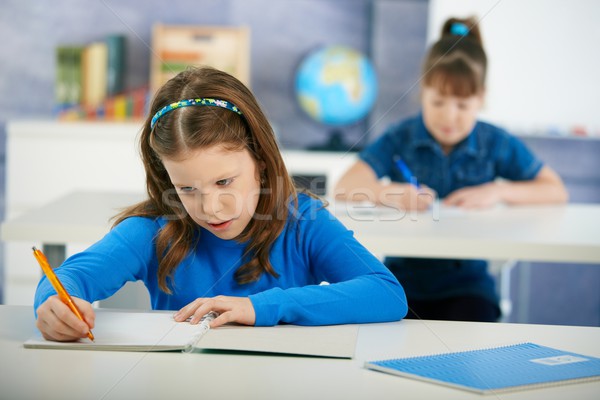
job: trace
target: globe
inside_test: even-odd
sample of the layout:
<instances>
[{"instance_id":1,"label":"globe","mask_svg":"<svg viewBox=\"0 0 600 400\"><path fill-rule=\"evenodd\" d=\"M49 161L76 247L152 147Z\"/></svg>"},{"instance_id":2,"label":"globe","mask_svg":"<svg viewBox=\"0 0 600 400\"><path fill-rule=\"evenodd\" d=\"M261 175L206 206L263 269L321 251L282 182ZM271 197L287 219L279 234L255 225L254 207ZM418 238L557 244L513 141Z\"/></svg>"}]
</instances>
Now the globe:
<instances>
[{"instance_id":1,"label":"globe","mask_svg":"<svg viewBox=\"0 0 600 400\"><path fill-rule=\"evenodd\" d=\"M375 70L369 59L359 52L349 47L336 45L321 48L311 53L303 59L296 72L295 87L297 99L302 109L315 121L332 126L340 126L352 124L364 118L370 111L376 99L377 93L377 79Z\"/></svg>"}]
</instances>

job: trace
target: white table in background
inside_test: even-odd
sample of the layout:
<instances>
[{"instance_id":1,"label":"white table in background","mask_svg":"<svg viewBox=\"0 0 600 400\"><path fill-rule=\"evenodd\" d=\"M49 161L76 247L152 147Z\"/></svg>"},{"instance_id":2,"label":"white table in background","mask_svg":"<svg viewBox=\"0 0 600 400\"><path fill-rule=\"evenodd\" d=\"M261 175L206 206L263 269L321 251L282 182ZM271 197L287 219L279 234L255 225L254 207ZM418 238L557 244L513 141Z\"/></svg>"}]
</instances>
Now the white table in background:
<instances>
[{"instance_id":1,"label":"white table in background","mask_svg":"<svg viewBox=\"0 0 600 400\"><path fill-rule=\"evenodd\" d=\"M65 259L65 246L69 243L94 243L108 232L112 223L111 219L125 207L136 203L143 199L143 195L139 193L109 192L89 192L83 191L68 194L37 209L25 213L14 219L3 222L0 228L0 235L3 241L27 241L43 243L44 250L52 265L57 266Z\"/></svg>"},{"instance_id":2,"label":"white table in background","mask_svg":"<svg viewBox=\"0 0 600 400\"><path fill-rule=\"evenodd\" d=\"M418 257L479 259L516 259L530 261L600 263L600 205L586 204L572 204L556 206L523 206L497 207L489 210L471 211L441 209L421 213L389 212L382 213L370 212L368 208L332 202L329 208L356 236L373 254ZM3 240L21 240L38 241L48 245L63 245L70 242L96 242L110 229L110 219L124 207L140 201L144 195L137 193L79 191L68 194L42 207L2 224L0 233Z\"/></svg>"},{"instance_id":3,"label":"white table in background","mask_svg":"<svg viewBox=\"0 0 600 400\"><path fill-rule=\"evenodd\" d=\"M590 263L600 263L600 205L592 204L545 205L527 206L499 206L491 209L467 211L453 208L436 207L426 212L379 211L375 208L343 203L332 203L333 212L348 228L353 230L357 238L376 255L418 257L472 259L516 259L526 261Z\"/></svg>"}]
</instances>

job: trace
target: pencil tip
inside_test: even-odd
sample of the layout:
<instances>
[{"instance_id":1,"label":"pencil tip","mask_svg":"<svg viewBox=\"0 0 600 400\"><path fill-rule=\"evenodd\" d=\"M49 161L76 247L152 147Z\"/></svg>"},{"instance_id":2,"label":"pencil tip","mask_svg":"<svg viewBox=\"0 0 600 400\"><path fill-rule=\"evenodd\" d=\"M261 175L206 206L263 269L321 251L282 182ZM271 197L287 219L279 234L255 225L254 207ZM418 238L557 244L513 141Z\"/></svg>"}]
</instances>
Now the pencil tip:
<instances>
[{"instance_id":1,"label":"pencil tip","mask_svg":"<svg viewBox=\"0 0 600 400\"><path fill-rule=\"evenodd\" d=\"M32 249L34 252L37 251L36 247L34 246L32 246Z\"/></svg>"}]
</instances>

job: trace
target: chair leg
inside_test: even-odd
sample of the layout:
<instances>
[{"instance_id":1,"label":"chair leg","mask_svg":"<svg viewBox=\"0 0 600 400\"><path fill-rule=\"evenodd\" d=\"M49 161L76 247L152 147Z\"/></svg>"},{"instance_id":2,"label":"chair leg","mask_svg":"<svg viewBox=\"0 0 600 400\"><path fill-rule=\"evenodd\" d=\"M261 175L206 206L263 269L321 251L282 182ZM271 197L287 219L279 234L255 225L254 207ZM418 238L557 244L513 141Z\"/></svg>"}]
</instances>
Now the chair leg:
<instances>
[{"instance_id":1,"label":"chair leg","mask_svg":"<svg viewBox=\"0 0 600 400\"><path fill-rule=\"evenodd\" d=\"M511 314L512 310L512 303L510 294L511 272L518 263L518 260L506 260L500 267L500 303L501 315L500 322L507 322Z\"/></svg>"}]
</instances>

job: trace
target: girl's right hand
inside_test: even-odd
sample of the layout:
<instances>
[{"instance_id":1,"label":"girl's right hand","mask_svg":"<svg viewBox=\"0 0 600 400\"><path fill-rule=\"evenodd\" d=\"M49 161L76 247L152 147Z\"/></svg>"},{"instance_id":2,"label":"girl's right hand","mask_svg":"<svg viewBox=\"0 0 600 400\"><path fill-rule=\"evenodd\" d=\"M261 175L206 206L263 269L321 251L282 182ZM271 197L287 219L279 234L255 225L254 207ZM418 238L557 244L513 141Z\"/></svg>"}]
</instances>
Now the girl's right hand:
<instances>
[{"instance_id":1,"label":"girl's right hand","mask_svg":"<svg viewBox=\"0 0 600 400\"><path fill-rule=\"evenodd\" d=\"M383 188L379 195L379 202L385 206L399 208L408 211L426 211L431 207L437 196L437 194L430 188L424 185L422 185L418 188L411 184L401 183L391 183Z\"/></svg>"},{"instance_id":2,"label":"girl's right hand","mask_svg":"<svg viewBox=\"0 0 600 400\"><path fill-rule=\"evenodd\" d=\"M94 328L95 315L91 303L75 297L71 298L78 308L86 322L81 321L71 310L66 304L61 301L57 295L50 297L38 307L36 325L46 340L61 341L74 341L80 338L85 338L90 330Z\"/></svg>"}]
</instances>

